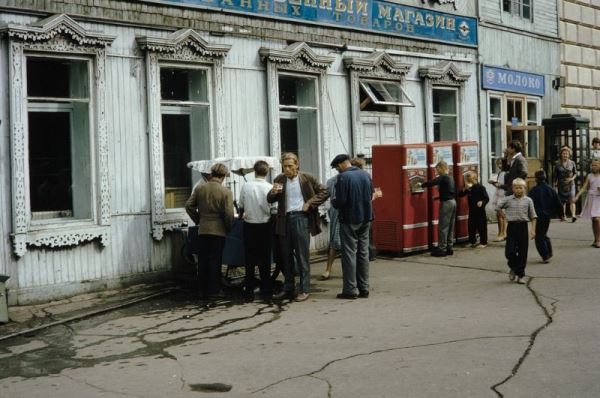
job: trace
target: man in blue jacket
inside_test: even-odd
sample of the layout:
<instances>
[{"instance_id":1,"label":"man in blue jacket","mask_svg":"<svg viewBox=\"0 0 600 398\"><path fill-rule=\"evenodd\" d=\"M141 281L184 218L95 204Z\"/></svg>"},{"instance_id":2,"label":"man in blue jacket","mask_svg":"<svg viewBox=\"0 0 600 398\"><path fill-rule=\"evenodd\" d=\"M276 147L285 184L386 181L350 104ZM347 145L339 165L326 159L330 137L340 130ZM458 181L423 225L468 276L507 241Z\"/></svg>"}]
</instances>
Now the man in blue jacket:
<instances>
[{"instance_id":1,"label":"man in blue jacket","mask_svg":"<svg viewBox=\"0 0 600 398\"><path fill-rule=\"evenodd\" d=\"M342 249L342 260L343 286L342 293L338 294L336 298L345 299L367 298L369 294L369 257L368 252L370 223L373 219L372 203L373 187L371 176L365 171L351 165L349 156L345 154L336 156L331 163L331 167L336 169L340 173L335 188L335 196L331 198L332 206L339 210L340 234Z\"/></svg>"},{"instance_id":2,"label":"man in blue jacket","mask_svg":"<svg viewBox=\"0 0 600 398\"><path fill-rule=\"evenodd\" d=\"M545 171L541 169L535 172L535 176L537 185L530 191L529 196L533 201L535 210L538 217L536 225L535 245L538 252L542 258L543 263L548 263L553 255L553 250L550 238L547 235L551 218L563 217L563 208L557 193L547 182L547 176Z\"/></svg>"}]
</instances>

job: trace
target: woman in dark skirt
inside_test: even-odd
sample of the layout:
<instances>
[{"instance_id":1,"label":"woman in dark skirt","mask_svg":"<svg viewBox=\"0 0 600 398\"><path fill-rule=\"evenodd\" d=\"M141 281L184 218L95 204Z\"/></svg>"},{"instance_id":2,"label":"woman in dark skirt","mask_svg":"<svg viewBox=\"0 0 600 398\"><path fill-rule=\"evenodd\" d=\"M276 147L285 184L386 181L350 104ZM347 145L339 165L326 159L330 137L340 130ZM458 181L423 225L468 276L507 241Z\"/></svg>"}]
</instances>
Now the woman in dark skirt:
<instances>
[{"instance_id":1,"label":"woman in dark skirt","mask_svg":"<svg viewBox=\"0 0 600 398\"><path fill-rule=\"evenodd\" d=\"M559 198L563 206L563 213L566 217L566 205L569 204L572 219L572 223L576 221L576 208L574 199L575 192L576 164L570 159L571 153L571 149L565 146L560 151L560 158L555 167L555 171L556 185ZM566 221L565 217L563 215L563 221Z\"/></svg>"}]
</instances>

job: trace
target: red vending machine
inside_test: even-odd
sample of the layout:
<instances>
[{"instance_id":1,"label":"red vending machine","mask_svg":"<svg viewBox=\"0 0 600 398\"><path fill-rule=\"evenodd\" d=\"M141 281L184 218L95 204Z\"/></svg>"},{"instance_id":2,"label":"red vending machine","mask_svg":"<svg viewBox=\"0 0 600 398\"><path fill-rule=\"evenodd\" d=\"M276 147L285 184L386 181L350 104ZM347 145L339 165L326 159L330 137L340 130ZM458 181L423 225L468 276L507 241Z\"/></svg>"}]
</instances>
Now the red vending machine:
<instances>
[{"instance_id":1,"label":"red vending machine","mask_svg":"<svg viewBox=\"0 0 600 398\"><path fill-rule=\"evenodd\" d=\"M428 179L430 180L437 177L438 175L435 167L439 161L443 160L448 164L449 170L448 174L453 177L453 145L456 142L448 141L442 142L435 142L427 145ZM429 246L438 246L439 203L439 190L437 186L434 186L427 189L429 205Z\"/></svg>"},{"instance_id":2,"label":"red vending machine","mask_svg":"<svg viewBox=\"0 0 600 398\"><path fill-rule=\"evenodd\" d=\"M407 253L428 249L429 231L427 193L418 185L427 179L427 144L408 144L406 145L376 145L372 147L372 173L374 186L382 189L383 197L374 201L375 220L373 224L373 237L375 246L380 250Z\"/></svg>"},{"instance_id":3,"label":"red vending machine","mask_svg":"<svg viewBox=\"0 0 600 398\"><path fill-rule=\"evenodd\" d=\"M479 158L478 143L474 141L458 142L453 145L454 165L454 176L457 193L462 189L465 183L464 176L468 171L476 171L479 175ZM468 201L466 196L460 197L457 195L457 216L455 230L455 238L457 242L462 242L468 240Z\"/></svg>"}]
</instances>

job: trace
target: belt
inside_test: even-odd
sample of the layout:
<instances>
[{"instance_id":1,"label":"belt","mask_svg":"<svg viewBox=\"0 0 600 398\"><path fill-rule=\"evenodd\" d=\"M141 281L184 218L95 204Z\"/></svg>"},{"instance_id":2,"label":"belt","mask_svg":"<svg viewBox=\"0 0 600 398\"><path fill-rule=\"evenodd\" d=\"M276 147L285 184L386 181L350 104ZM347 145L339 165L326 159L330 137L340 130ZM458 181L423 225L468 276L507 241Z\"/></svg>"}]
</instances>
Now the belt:
<instances>
[{"instance_id":1,"label":"belt","mask_svg":"<svg viewBox=\"0 0 600 398\"><path fill-rule=\"evenodd\" d=\"M287 216L302 215L306 215L306 212L302 211L289 211L291 212L287 212L286 215Z\"/></svg>"}]
</instances>

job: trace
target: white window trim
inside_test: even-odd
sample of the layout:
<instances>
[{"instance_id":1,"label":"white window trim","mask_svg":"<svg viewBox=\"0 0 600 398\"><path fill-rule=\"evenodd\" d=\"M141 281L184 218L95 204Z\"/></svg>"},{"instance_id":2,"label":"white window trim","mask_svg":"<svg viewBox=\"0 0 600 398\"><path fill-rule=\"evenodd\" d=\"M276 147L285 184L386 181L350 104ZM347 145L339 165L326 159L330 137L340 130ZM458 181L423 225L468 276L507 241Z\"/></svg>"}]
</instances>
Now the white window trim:
<instances>
[{"instance_id":1,"label":"white window trim","mask_svg":"<svg viewBox=\"0 0 600 398\"><path fill-rule=\"evenodd\" d=\"M12 228L13 250L16 256L20 257L26 254L28 247L35 246L60 247L70 246L97 239L105 246L110 243L110 199L107 125L105 113L106 105L106 82L105 73L106 49L116 37L87 31L68 16L62 14L52 16L31 25L9 25L4 28L9 40L9 88L11 151ZM28 151L28 114L30 110L27 95L26 57L31 56L74 58L74 53L76 57L83 57L90 61L90 96L90 134L93 151L91 155L93 184L91 197L93 217L91 221L79 220L54 220L32 225L29 194L30 189Z\"/></svg>"},{"instance_id":2,"label":"white window trim","mask_svg":"<svg viewBox=\"0 0 600 398\"><path fill-rule=\"evenodd\" d=\"M433 103L431 107L432 111L431 115L432 119L432 127L435 125L435 117L456 117L456 140L459 141L461 121L460 104L459 100L460 90L456 87L438 86L434 85L432 88L432 92L431 99L433 100L433 91L450 91L455 93L455 106L456 114L433 113ZM434 134L434 129L432 128L432 134Z\"/></svg>"},{"instance_id":3,"label":"white window trim","mask_svg":"<svg viewBox=\"0 0 600 398\"><path fill-rule=\"evenodd\" d=\"M259 53L261 58L267 65L267 84L268 112L270 144L270 156L280 157L281 151L280 122L279 85L279 77L284 75L303 78L312 77L316 79L317 90L316 107L309 107L305 109L317 110L317 140L319 144L317 150L317 167L320 172L319 179L324 180L326 176L322 166L325 162L323 155L329 153L329 140L324 140L321 134L329 129L323 116L321 105L326 103L325 96L327 92L326 81L326 71L336 58L329 56L319 56L308 44L301 42L296 42L283 49L260 48ZM282 105L284 113L293 107ZM274 172L281 172L280 168Z\"/></svg>"},{"instance_id":4,"label":"white window trim","mask_svg":"<svg viewBox=\"0 0 600 398\"><path fill-rule=\"evenodd\" d=\"M463 115L465 115L465 85L471 74L467 72L463 72L457 65L452 62L442 62L438 64L430 67L424 67L419 69L419 74L424 80L424 88L425 96L424 96L426 115L426 142L434 142L433 97L433 89L457 89L457 135L456 140L460 141L464 139L463 134Z\"/></svg>"},{"instance_id":5,"label":"white window trim","mask_svg":"<svg viewBox=\"0 0 600 398\"><path fill-rule=\"evenodd\" d=\"M211 148L214 146L213 137L213 108L209 102L199 101L188 101L166 100L160 100L160 111L162 119L162 115L192 115L192 107L207 107L209 118L209 140ZM212 93L211 69L204 66L173 64L159 62L159 70L163 68L167 68L171 69L176 68L184 70L204 70L206 73L206 82L208 89L208 99L213 98ZM165 208L166 216L168 220L179 223L182 217L186 218L185 208ZM162 120L161 121L161 149L162 147ZM191 134L194 126L190 124ZM163 185L164 183L164 170L163 172ZM193 161L202 159L190 159ZM211 154L214 152L211 150Z\"/></svg>"},{"instance_id":6,"label":"white window trim","mask_svg":"<svg viewBox=\"0 0 600 398\"><path fill-rule=\"evenodd\" d=\"M210 118L209 125L210 151L211 157L226 157L226 138L224 132L224 118L222 113L224 108L223 82L223 60L232 46L226 45L210 44L203 39L199 33L191 29L181 29L164 38L156 37L136 37L137 42L146 55L146 69L148 113L149 148L152 214L152 235L155 240L162 240L165 231L170 231L187 223L188 217L184 208L166 210L162 137L162 107L174 105L178 108L188 105L194 105L197 101L162 101L160 89L160 67L176 67L186 69L206 69L211 88L209 92Z\"/></svg>"},{"instance_id":7,"label":"white window trim","mask_svg":"<svg viewBox=\"0 0 600 398\"><path fill-rule=\"evenodd\" d=\"M501 148L506 148L507 145L506 140L506 136L504 133L504 117L505 113L504 106L504 97L502 93L488 91L486 106L487 112L487 128L489 149L487 153L492 154L492 120L499 120L501 125L500 140ZM489 105L492 98L498 99L500 102L500 114L499 118L492 119L491 114L491 110ZM490 175L496 172L496 167L494 163L494 158L490 157ZM498 157L498 154L495 155Z\"/></svg>"},{"instance_id":8,"label":"white window trim","mask_svg":"<svg viewBox=\"0 0 600 398\"><path fill-rule=\"evenodd\" d=\"M365 114L389 115L388 113L380 112L364 112L360 110L360 79L384 80L398 83L401 88L412 65L396 61L390 54L382 51L376 51L364 57L345 57L343 61L349 72L350 78L351 109L352 121L352 131L353 153L358 154L364 152L365 141L363 128L361 117ZM400 137L404 130L402 112L403 108L401 106L397 114L398 120L398 126Z\"/></svg>"}]
</instances>

